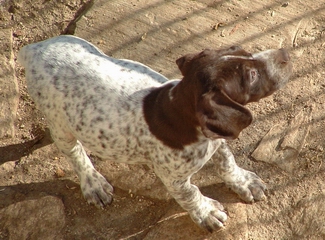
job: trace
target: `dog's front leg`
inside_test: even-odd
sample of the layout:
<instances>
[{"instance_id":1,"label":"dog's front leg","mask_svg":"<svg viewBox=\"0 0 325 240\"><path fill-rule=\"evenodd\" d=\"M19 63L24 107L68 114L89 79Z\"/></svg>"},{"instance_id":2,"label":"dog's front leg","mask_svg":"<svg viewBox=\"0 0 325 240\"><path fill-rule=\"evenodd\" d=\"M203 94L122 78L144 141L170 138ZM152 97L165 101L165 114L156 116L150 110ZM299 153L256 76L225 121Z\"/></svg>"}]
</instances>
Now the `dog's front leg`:
<instances>
[{"instance_id":1,"label":"dog's front leg","mask_svg":"<svg viewBox=\"0 0 325 240\"><path fill-rule=\"evenodd\" d=\"M182 208L188 211L189 214L193 221L203 228L207 229L210 232L218 228L223 227L223 223L227 220L227 216L222 205L217 201L209 198L202 195L198 187L190 183L190 176L182 176L176 172L172 171L166 167L159 166L155 166L155 171L162 181L171 195L172 195Z\"/></svg>"},{"instance_id":2,"label":"dog's front leg","mask_svg":"<svg viewBox=\"0 0 325 240\"><path fill-rule=\"evenodd\" d=\"M221 177L228 187L229 187L240 196L240 198L247 202L252 202L255 200L262 200L266 198L265 194L266 190L266 187L263 181L254 173L241 168L236 164L234 157L225 141L225 139L217 150L214 155L217 159L215 161L217 165L217 174Z\"/></svg>"}]
</instances>

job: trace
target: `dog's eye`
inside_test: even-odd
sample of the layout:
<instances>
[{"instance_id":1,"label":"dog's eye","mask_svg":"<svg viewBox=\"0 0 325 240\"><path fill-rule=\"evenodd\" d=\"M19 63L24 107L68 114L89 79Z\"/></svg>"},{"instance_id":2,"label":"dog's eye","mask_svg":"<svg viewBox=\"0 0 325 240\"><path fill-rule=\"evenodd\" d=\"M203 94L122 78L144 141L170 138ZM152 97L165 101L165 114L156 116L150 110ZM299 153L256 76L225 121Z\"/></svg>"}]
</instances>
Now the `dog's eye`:
<instances>
[{"instance_id":1,"label":"dog's eye","mask_svg":"<svg viewBox=\"0 0 325 240\"><path fill-rule=\"evenodd\" d=\"M250 70L249 76L250 74L250 83L252 84L259 78L259 74L257 70L255 69L250 69L249 72Z\"/></svg>"}]
</instances>

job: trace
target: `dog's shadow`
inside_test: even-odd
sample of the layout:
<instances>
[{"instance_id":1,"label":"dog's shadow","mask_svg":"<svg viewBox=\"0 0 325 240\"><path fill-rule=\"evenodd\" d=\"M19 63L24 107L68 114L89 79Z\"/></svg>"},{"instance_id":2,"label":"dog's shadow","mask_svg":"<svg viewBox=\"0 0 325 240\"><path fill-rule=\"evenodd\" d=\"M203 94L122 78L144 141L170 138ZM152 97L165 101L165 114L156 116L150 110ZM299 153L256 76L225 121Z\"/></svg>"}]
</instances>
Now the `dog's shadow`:
<instances>
[{"instance_id":1,"label":"dog's shadow","mask_svg":"<svg viewBox=\"0 0 325 240\"><path fill-rule=\"evenodd\" d=\"M153 226L158 226L171 216L183 216L165 222L167 225L174 224L181 227L184 226L193 226L193 223L189 216L183 214L184 211L173 198L164 198L162 192L167 193L167 191L162 183L158 179L151 188L153 190L143 189L139 191L139 195L131 197L129 189L123 189L119 188L118 184L114 185L114 199L111 206L106 207L104 211L88 205L82 195L79 184L69 179L54 179L46 182L21 183L9 186L4 185L0 186L0 210L12 205L29 200L38 200L45 196L52 196L61 199L64 206L65 216L68 222L76 218L85 224L95 224L99 228L104 225L109 229L119 229L118 236L129 236L137 232L136 239L140 239L146 235ZM0 165L9 161L19 161L21 158L30 154L35 150L53 143L48 128L33 139L23 143L0 147ZM226 207L230 204L241 202L237 195L227 188L224 183L216 183L200 187L202 194L218 201ZM193 233L200 235L207 233L201 229L194 226ZM84 234L94 234L90 229ZM154 194L156 189L158 189L159 197ZM164 229L162 224L161 232ZM140 218L145 221L139 221ZM83 234L83 230L79 229ZM92 217L89 217L90 213ZM133 219L133 221L128 220Z\"/></svg>"},{"instance_id":2,"label":"dog's shadow","mask_svg":"<svg viewBox=\"0 0 325 240\"><path fill-rule=\"evenodd\" d=\"M35 150L39 148L41 148L52 143L53 143L53 141L51 137L49 129L46 128L45 130L41 130L37 129L37 130L34 134L34 138L28 141L16 144L0 147L0 165L6 162L13 161L19 161L21 158L30 154Z\"/></svg>"},{"instance_id":3,"label":"dog's shadow","mask_svg":"<svg viewBox=\"0 0 325 240\"><path fill-rule=\"evenodd\" d=\"M78 225L68 224L65 228L73 227L83 235L92 238L97 235L95 229L101 229L104 225L106 229L118 229L113 239L120 239L121 236L129 237L134 235L131 239L143 239L153 227L157 228L158 233L163 232L171 227L180 231L180 235L186 236L189 226L194 236L204 236L208 233L195 225L187 214L184 215L184 211L173 198L163 198L162 192L167 192L163 184L158 180L152 185L151 190L145 189L139 191L139 195L131 196L129 190L119 188L117 184L114 187L114 198L112 206L107 206L104 210L88 205L82 195L79 184L69 179L54 179L49 181L17 184L9 186L0 186L0 210L5 209L10 206L22 202L29 205L28 200L39 200L43 197L48 196L52 196L60 199L64 205L64 209L66 222L74 222L76 218L82 224L94 226L86 230ZM5 156L5 158L1 159L1 163L8 161L19 160L19 158L29 154L35 150L52 143L49 133L48 131L41 140L24 143L0 148L2 156L4 150L17 151L11 156ZM227 188L224 183L217 183L201 187L200 189L203 195L217 200L226 207L234 203L241 202L237 195ZM158 187L160 195L157 199L151 191L155 192ZM22 145L26 148L31 148L27 151L20 151Z\"/></svg>"},{"instance_id":4,"label":"dog's shadow","mask_svg":"<svg viewBox=\"0 0 325 240\"><path fill-rule=\"evenodd\" d=\"M180 235L188 236L188 227L191 227L191 233L200 238L209 233L194 225L187 213L177 203L174 199L158 199L148 196L140 195L131 197L129 191L114 186L115 190L113 204L102 209L87 204L81 193L79 184L67 179L58 179L44 182L19 184L8 186L0 186L0 203L1 201L0 211L8 206L22 202L29 205L28 200L39 200L43 197L48 196L52 196L61 199L64 206L65 217L65 221L70 223L70 227L76 228L76 232L80 231L84 235L92 237L97 234L94 229L99 229L105 226L105 229L118 229L113 239L120 239L121 236L131 236L136 235L132 239L143 239L150 230L155 226L158 233L163 232L167 229L178 229ZM229 205L240 201L236 195L226 188L224 184L214 184L200 188L204 195L217 200L227 208ZM73 224L75 219L84 224L93 227L85 230L82 226ZM164 187L161 183L160 187Z\"/></svg>"},{"instance_id":5,"label":"dog's shadow","mask_svg":"<svg viewBox=\"0 0 325 240\"><path fill-rule=\"evenodd\" d=\"M64 201L70 195L72 190L76 193L80 189L78 184L70 180L65 179L60 181L59 179L54 181L41 182L31 183L25 183L7 186L0 186L1 193L0 196L1 208L4 208L10 205L27 200L33 200L38 199L45 195L53 196L58 197Z\"/></svg>"}]
</instances>

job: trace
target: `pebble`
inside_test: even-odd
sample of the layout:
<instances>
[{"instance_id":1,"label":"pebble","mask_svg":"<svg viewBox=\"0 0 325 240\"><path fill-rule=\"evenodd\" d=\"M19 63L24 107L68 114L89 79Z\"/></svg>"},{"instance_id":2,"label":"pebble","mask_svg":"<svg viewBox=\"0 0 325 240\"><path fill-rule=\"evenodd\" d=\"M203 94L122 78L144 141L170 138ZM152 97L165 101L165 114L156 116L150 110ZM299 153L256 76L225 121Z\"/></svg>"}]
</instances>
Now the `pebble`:
<instances>
[{"instance_id":1,"label":"pebble","mask_svg":"<svg viewBox=\"0 0 325 240\"><path fill-rule=\"evenodd\" d=\"M287 7L289 4L289 2L286 2L282 4L281 7Z\"/></svg>"}]
</instances>

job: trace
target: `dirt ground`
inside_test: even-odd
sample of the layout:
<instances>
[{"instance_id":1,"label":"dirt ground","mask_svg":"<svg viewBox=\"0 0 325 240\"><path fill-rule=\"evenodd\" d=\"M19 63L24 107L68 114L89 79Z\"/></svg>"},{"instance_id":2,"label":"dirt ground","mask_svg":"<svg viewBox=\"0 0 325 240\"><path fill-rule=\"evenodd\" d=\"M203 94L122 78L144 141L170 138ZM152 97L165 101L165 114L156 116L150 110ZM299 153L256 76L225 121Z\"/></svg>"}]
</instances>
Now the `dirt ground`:
<instances>
[{"instance_id":1,"label":"dirt ground","mask_svg":"<svg viewBox=\"0 0 325 240\"><path fill-rule=\"evenodd\" d=\"M175 1L171 0L112 0L108 1L70 0L0 0L0 30L11 29L12 48L15 58L18 50L24 45L62 34L73 34L92 42L110 56L140 61L172 79L181 77L174 60L182 55L208 48L218 48L236 44L252 52L273 48L285 47L289 50L294 64L294 73L289 83L282 89L266 99L248 105L254 116L254 123L243 131L237 140L229 142L238 163L241 167L256 172L267 184L269 191L267 201L245 204L216 177L213 159L191 180L208 196L218 200L226 207L229 217L225 229L211 234L197 227L188 216L167 193L162 184L149 167L106 162L92 156L94 165L115 187L114 204L101 210L87 204L82 197L77 178L50 138L45 119L35 107L27 92L23 69L17 64L15 70L19 88L19 98L14 137L0 139L0 239L196 239L325 239L325 167L323 163L325 156L325 110L325 81L325 5L324 1L306 0L302 1L198 0ZM294 158L284 158L277 161L268 161L272 156L266 151L266 158L262 161L251 156L271 128L278 128L279 145L272 153L276 155L282 140L291 132L283 129L298 121L296 130L304 132ZM300 122L299 113L303 113L308 119ZM7 47L0 52L9 51Z\"/></svg>"}]
</instances>

